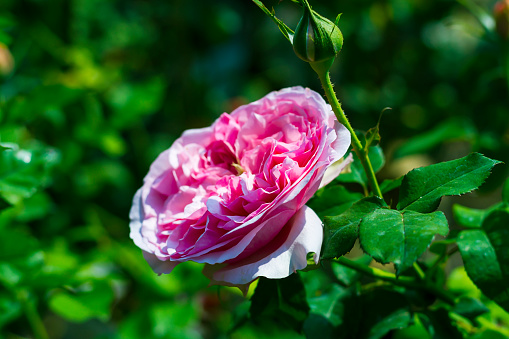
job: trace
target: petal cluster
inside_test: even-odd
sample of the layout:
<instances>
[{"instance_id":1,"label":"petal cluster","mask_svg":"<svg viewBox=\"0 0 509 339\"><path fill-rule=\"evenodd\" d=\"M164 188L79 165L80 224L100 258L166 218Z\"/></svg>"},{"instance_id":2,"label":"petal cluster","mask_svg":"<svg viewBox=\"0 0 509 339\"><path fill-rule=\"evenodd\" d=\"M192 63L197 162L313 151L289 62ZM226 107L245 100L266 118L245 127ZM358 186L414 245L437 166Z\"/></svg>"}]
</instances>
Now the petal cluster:
<instances>
[{"instance_id":1,"label":"petal cluster","mask_svg":"<svg viewBox=\"0 0 509 339\"><path fill-rule=\"evenodd\" d=\"M178 263L190 260L209 265L204 272L216 283L235 285L246 284L260 276L282 278L307 265L306 256L310 251L319 255L322 239L322 227L320 219L305 204L321 185L325 174L328 181L338 174L348 161L333 167L334 175L326 175L326 170L344 156L350 144L350 134L336 119L330 108L318 93L298 86L274 92L257 101L238 108L230 114L223 113L210 127L186 131L169 149L160 154L151 166L142 186L135 195L130 215L131 238L144 252L145 257L156 273L169 273Z\"/></svg>"}]
</instances>

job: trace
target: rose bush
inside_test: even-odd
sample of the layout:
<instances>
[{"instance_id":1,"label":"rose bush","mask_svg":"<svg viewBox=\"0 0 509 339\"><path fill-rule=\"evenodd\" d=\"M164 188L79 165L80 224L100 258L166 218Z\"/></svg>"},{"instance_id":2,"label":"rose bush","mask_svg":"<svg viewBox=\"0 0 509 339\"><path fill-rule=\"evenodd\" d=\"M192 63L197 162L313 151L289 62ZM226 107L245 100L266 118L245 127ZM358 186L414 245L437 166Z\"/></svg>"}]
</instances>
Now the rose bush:
<instances>
[{"instance_id":1,"label":"rose bush","mask_svg":"<svg viewBox=\"0 0 509 339\"><path fill-rule=\"evenodd\" d=\"M350 135L346 128L337 121L330 107L319 94L309 89L294 87L274 92L257 101L238 108L230 114L223 113L210 127L186 131L169 149L160 154L151 166L142 186L134 196L130 217L131 238L143 251L144 256L156 273L169 273L178 264L188 260L207 264L204 272L215 284L236 285L246 284L261 276L272 278L283 278L307 265L307 254L314 251L317 262L322 242L322 223L316 214L305 204L321 185L325 185L338 175L350 160L340 161L350 146Z\"/></svg>"}]
</instances>

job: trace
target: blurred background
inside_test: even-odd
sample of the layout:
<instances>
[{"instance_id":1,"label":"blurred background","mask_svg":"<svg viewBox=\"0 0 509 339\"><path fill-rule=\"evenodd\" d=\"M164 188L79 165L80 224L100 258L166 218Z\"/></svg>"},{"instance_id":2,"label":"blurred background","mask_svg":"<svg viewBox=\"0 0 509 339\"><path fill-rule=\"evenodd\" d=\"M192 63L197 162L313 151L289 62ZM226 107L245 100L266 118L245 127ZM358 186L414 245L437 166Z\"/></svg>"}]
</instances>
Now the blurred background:
<instances>
[{"instance_id":1,"label":"blurred background","mask_svg":"<svg viewBox=\"0 0 509 339\"><path fill-rule=\"evenodd\" d=\"M208 280L201 275L201 265L189 263L178 266L171 275L157 277L150 269L129 237L128 216L131 200L153 160L186 129L208 126L222 113L259 98L273 90L300 85L321 92L320 83L308 65L298 59L274 23L250 1L114 0L1 0L0 13L0 338L260 338L250 325L231 331L234 320L245 312L249 304L236 289L208 287ZM313 9L331 19L343 12L339 25L344 35L344 47L332 70L333 83L353 126L364 131L374 126L386 106L381 122L382 145L388 157L380 178L395 178L418 166L454 159L475 151L509 163L508 41L495 32L494 0L348 0L336 1L312 0ZM470 197L470 206L487 207L497 196L497 189L507 174L507 166L498 166L480 194ZM275 7L277 16L294 28L299 20L300 7L286 0ZM295 337L293 333L278 333L278 338ZM270 7L280 1L264 1Z\"/></svg>"}]
</instances>

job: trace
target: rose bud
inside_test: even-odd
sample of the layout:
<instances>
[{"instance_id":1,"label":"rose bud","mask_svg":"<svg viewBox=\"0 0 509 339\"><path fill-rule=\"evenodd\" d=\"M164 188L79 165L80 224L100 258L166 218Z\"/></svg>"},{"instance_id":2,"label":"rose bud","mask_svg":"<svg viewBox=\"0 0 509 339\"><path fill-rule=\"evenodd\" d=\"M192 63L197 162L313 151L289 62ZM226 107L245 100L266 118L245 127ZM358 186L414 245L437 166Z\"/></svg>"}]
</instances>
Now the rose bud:
<instances>
[{"instance_id":1,"label":"rose bud","mask_svg":"<svg viewBox=\"0 0 509 339\"><path fill-rule=\"evenodd\" d=\"M496 29L499 35L505 40L509 39L509 0L501 0L496 3L494 9L494 16L496 25Z\"/></svg>"},{"instance_id":2,"label":"rose bud","mask_svg":"<svg viewBox=\"0 0 509 339\"><path fill-rule=\"evenodd\" d=\"M333 62L335 57L342 47L343 43L343 37L341 32L335 24L312 10L306 0L302 2L304 12L297 26L293 39L293 48L298 57L305 61L310 63L313 68L317 71L316 66L321 71L328 71Z\"/></svg>"}]
</instances>

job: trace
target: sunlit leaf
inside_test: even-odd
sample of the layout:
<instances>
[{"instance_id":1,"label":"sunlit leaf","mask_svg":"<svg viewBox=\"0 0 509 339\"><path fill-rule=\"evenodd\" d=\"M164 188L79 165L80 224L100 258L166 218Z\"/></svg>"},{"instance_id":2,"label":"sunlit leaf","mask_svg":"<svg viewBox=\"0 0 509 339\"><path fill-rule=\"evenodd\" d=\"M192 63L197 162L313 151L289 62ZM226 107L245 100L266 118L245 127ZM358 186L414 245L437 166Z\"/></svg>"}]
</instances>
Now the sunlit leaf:
<instances>
[{"instance_id":1,"label":"sunlit leaf","mask_svg":"<svg viewBox=\"0 0 509 339\"><path fill-rule=\"evenodd\" d=\"M83 322L93 318L98 318L106 321L110 316L110 308L114 297L112 289L106 281L94 281L93 283L89 283L82 286L75 292L60 291L52 295L49 300L49 305L53 312L72 322Z\"/></svg>"},{"instance_id":2,"label":"sunlit leaf","mask_svg":"<svg viewBox=\"0 0 509 339\"><path fill-rule=\"evenodd\" d=\"M458 195L470 192L478 188L489 175L493 166L501 162L490 159L478 153L472 153L466 157L425 167L415 169L406 174L401 185L399 202L397 208L401 210L411 210L425 213L434 211L438 206L442 197L448 195Z\"/></svg>"},{"instance_id":3,"label":"sunlit leaf","mask_svg":"<svg viewBox=\"0 0 509 339\"><path fill-rule=\"evenodd\" d=\"M294 33L295 32L291 29L273 14L273 12L266 8L262 1L258 0L252 0L259 8L275 22L278 26L280 30L285 37L285 38L291 42L292 42Z\"/></svg>"},{"instance_id":4,"label":"sunlit leaf","mask_svg":"<svg viewBox=\"0 0 509 339\"><path fill-rule=\"evenodd\" d=\"M358 227L362 220L367 217L376 210L382 208L385 204L379 197L370 197L361 200L351 206L348 210L337 216L324 218L324 241L322 255L323 259L338 257L348 253L352 248L358 236Z\"/></svg>"},{"instance_id":5,"label":"sunlit leaf","mask_svg":"<svg viewBox=\"0 0 509 339\"><path fill-rule=\"evenodd\" d=\"M3 144L9 147L0 149L0 196L8 202L12 204L19 203L22 199L30 197L37 192L37 189L47 183L50 168L58 162L59 158L59 154L53 149L43 149L39 148L31 150L21 149L15 144Z\"/></svg>"},{"instance_id":6,"label":"sunlit leaf","mask_svg":"<svg viewBox=\"0 0 509 339\"><path fill-rule=\"evenodd\" d=\"M445 235L448 233L448 226L446 218L442 212L436 212L427 214L423 214L412 211L399 211L382 208L374 211L361 220L359 227L359 237L361 246L365 252L379 262L386 264L391 262L395 264L397 274L401 273L412 265L428 247L436 234Z\"/></svg>"},{"instance_id":7,"label":"sunlit leaf","mask_svg":"<svg viewBox=\"0 0 509 339\"><path fill-rule=\"evenodd\" d=\"M467 230L460 233L457 241L464 263L468 275L481 291L507 311L509 311L509 287L507 283L509 279L509 213L505 210L495 210L483 222L482 229L476 230Z\"/></svg>"}]
</instances>

